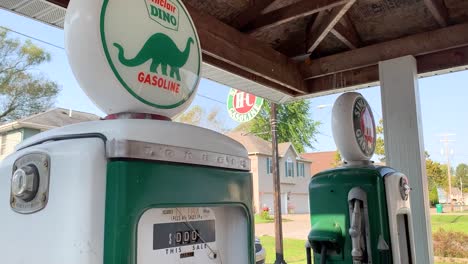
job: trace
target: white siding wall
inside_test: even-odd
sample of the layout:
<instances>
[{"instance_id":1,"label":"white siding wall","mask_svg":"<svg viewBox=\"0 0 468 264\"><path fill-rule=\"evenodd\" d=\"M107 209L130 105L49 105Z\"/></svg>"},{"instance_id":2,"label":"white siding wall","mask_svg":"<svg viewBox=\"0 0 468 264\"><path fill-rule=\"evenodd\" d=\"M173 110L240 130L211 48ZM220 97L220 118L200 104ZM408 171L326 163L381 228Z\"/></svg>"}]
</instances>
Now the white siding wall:
<instances>
[{"instance_id":1,"label":"white siding wall","mask_svg":"<svg viewBox=\"0 0 468 264\"><path fill-rule=\"evenodd\" d=\"M311 175L310 174L310 163L305 163L304 168L304 177L297 177L297 164L296 155L292 148L290 148L284 157L280 158L279 165L279 169L281 185L282 200L283 208L287 208L286 203L295 206L294 213L309 213L308 196L308 186ZM254 202L257 212L265 205L269 207L273 213L273 181L272 174L267 174L267 156L260 155L258 156L251 155L250 157L252 162L256 164L255 171L253 166L252 171L254 179L254 192L258 192L254 196L255 202ZM285 177L285 162L289 157L294 162L294 173L293 177ZM258 191L255 190L256 180L258 180ZM286 194L290 193L288 202L286 199ZM287 211L283 209L283 213L287 213Z\"/></svg>"},{"instance_id":2,"label":"white siding wall","mask_svg":"<svg viewBox=\"0 0 468 264\"><path fill-rule=\"evenodd\" d=\"M21 130L16 132L4 134L0 136L3 142L0 142L1 146L0 146L2 151L0 153L0 160L3 160L5 157L14 152L14 148L21 142L22 138L22 134Z\"/></svg>"}]
</instances>

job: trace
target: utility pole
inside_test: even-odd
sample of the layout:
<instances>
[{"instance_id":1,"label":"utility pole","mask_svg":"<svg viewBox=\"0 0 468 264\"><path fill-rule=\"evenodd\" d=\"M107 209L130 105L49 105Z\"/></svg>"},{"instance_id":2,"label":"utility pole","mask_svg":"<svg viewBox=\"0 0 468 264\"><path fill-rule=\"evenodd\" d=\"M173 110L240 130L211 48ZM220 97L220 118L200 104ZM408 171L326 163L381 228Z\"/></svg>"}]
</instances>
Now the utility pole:
<instances>
[{"instance_id":1,"label":"utility pole","mask_svg":"<svg viewBox=\"0 0 468 264\"><path fill-rule=\"evenodd\" d=\"M456 134L452 134L447 133L440 135L444 138L440 140L444 145L445 155L447 160L447 164L448 184L448 197L450 200L450 211L453 212L454 210L454 206L452 196L452 190L451 177L452 179L451 172L450 159L449 146L449 142L455 142L455 140L451 140L450 141L449 136L453 136Z\"/></svg>"},{"instance_id":2,"label":"utility pole","mask_svg":"<svg viewBox=\"0 0 468 264\"><path fill-rule=\"evenodd\" d=\"M272 156L273 174L274 196L274 208L275 230L275 241L276 259L274 264L286 264L284 259L283 248L282 221L281 204L280 178L279 173L278 151L277 128L277 105L272 102L271 105L271 111L270 116L272 139Z\"/></svg>"}]
</instances>

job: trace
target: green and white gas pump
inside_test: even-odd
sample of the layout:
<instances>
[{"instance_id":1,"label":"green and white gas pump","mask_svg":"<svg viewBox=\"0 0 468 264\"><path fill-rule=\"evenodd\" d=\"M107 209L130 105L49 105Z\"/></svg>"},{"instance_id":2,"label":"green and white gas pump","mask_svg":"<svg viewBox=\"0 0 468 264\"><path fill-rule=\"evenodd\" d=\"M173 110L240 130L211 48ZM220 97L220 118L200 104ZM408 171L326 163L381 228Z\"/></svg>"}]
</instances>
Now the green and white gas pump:
<instances>
[{"instance_id":1,"label":"green and white gas pump","mask_svg":"<svg viewBox=\"0 0 468 264\"><path fill-rule=\"evenodd\" d=\"M366 100L357 92L342 94L334 104L332 117L333 135L338 148L344 160L344 166L319 173L312 178L309 187L311 223L311 230L308 236L307 252L308 256L308 263L311 263L311 248L314 252L314 263L379 264L417 264L417 257L414 253L414 235L411 222L410 191L407 177L391 168L383 166L375 166L370 160L374 153L376 137L374 116Z\"/></svg>"},{"instance_id":2,"label":"green and white gas pump","mask_svg":"<svg viewBox=\"0 0 468 264\"><path fill-rule=\"evenodd\" d=\"M44 132L21 143L0 165L0 263L94 264L241 263L254 263L254 247L252 205L252 179L247 151L237 142L221 134L197 127L173 122L169 120L187 108L196 93L201 71L201 47L193 22L180 0L166 0L71 0L65 22L66 49L71 67L80 85L88 95L108 116L106 120L77 124Z\"/></svg>"}]
</instances>

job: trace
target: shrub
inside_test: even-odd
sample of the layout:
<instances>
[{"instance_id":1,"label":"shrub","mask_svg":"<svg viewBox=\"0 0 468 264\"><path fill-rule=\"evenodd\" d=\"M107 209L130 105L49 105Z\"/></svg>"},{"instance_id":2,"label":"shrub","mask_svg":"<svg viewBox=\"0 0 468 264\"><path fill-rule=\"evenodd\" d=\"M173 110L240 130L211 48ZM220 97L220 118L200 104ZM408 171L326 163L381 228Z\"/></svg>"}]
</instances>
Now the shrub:
<instances>
[{"instance_id":1,"label":"shrub","mask_svg":"<svg viewBox=\"0 0 468 264\"><path fill-rule=\"evenodd\" d=\"M468 258L468 234L460 232L446 231L443 229L441 229L433 234L434 252L434 256L445 257L464 258Z\"/></svg>"},{"instance_id":2,"label":"shrub","mask_svg":"<svg viewBox=\"0 0 468 264\"><path fill-rule=\"evenodd\" d=\"M260 215L261 218L265 220L269 220L270 218L269 207L265 206L262 209L262 211Z\"/></svg>"},{"instance_id":3,"label":"shrub","mask_svg":"<svg viewBox=\"0 0 468 264\"><path fill-rule=\"evenodd\" d=\"M437 204L439 203L437 188L435 185L430 191L429 194L430 205L433 207Z\"/></svg>"}]
</instances>

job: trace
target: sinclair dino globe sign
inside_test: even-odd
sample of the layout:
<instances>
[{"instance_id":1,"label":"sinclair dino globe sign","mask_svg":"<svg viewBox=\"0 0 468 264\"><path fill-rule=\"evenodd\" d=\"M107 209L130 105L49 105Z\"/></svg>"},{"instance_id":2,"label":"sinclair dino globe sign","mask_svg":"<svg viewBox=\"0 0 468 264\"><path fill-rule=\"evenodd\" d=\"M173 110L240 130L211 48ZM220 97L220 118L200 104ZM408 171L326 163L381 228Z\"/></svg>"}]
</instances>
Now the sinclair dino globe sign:
<instances>
[{"instance_id":1,"label":"sinclair dino globe sign","mask_svg":"<svg viewBox=\"0 0 468 264\"><path fill-rule=\"evenodd\" d=\"M181 0L82 0L70 2L65 22L65 33L67 54L73 71L80 85L96 104L105 112L109 114L121 112L136 112L153 113L173 117L185 109L192 100L200 80L201 62L201 45L193 21Z\"/></svg>"},{"instance_id":2,"label":"sinclair dino globe sign","mask_svg":"<svg viewBox=\"0 0 468 264\"><path fill-rule=\"evenodd\" d=\"M201 64L201 49L195 28L186 9L178 0L142 0L138 1L118 0L104 0L101 16L101 29L102 43L109 63L115 75L128 92L144 103L159 108L171 108L179 105L186 101L194 91L199 81ZM128 8L130 2L136 8Z\"/></svg>"},{"instance_id":3,"label":"sinclair dino globe sign","mask_svg":"<svg viewBox=\"0 0 468 264\"><path fill-rule=\"evenodd\" d=\"M251 94L231 88L228 96L227 103L227 109L229 114L232 119L240 123L247 122L253 119L260 111L262 107L263 103L263 98L257 97Z\"/></svg>"}]
</instances>

